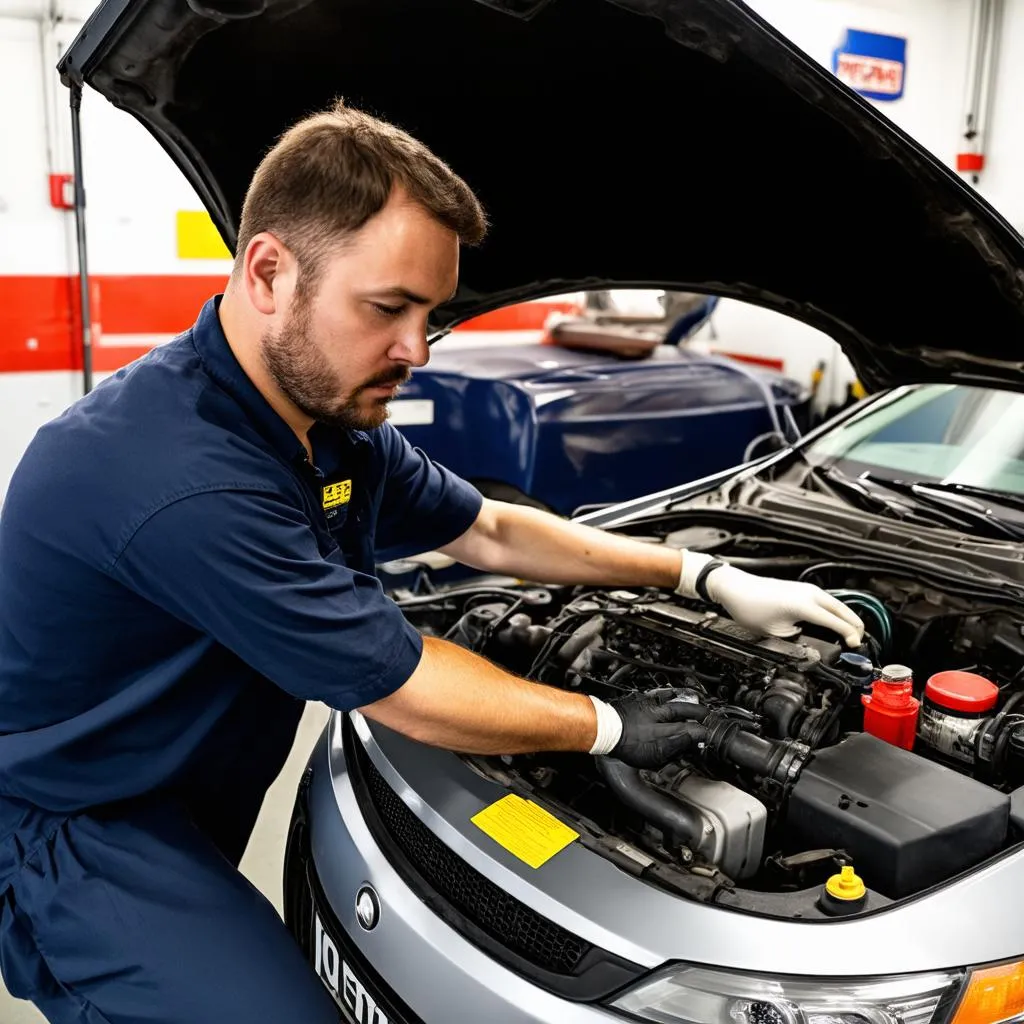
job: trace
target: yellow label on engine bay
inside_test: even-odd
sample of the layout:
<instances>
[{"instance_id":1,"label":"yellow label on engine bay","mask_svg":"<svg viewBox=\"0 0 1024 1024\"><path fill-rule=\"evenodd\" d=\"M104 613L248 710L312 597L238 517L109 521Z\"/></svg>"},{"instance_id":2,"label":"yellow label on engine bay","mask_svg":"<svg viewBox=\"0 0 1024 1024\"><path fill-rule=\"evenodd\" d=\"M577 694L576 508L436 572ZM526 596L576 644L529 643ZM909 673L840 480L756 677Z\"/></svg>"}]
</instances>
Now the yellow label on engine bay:
<instances>
[{"instance_id":1,"label":"yellow label on engine bay","mask_svg":"<svg viewBox=\"0 0 1024 1024\"><path fill-rule=\"evenodd\" d=\"M579 834L538 805L511 793L470 818L472 823L505 849L533 868L537 868L578 838Z\"/></svg>"}]
</instances>

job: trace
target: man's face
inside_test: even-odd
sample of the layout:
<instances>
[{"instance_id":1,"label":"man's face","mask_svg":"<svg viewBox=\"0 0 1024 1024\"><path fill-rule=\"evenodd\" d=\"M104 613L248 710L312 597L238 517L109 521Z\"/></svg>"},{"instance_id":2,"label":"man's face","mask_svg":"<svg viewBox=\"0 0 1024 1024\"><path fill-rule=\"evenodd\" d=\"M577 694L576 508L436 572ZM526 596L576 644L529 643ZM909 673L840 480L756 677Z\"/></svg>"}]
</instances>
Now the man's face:
<instances>
[{"instance_id":1,"label":"man's face","mask_svg":"<svg viewBox=\"0 0 1024 1024\"><path fill-rule=\"evenodd\" d=\"M455 293L458 271L458 237L439 223L424 209L396 189L387 205L336 253L328 257L315 295L294 294L281 326L267 331L262 338L262 358L281 391L304 413L317 421L367 431L381 425L388 416L387 405L415 367L425 365L429 355L426 336L428 312Z\"/></svg>"}]
</instances>

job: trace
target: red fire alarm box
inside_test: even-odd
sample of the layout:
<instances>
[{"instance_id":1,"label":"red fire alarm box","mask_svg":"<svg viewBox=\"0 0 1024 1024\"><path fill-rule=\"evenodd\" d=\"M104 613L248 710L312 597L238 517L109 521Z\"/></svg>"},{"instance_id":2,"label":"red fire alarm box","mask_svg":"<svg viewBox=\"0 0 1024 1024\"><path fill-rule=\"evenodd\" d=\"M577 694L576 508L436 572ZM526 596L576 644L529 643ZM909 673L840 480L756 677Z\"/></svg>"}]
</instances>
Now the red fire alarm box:
<instances>
[{"instance_id":1,"label":"red fire alarm box","mask_svg":"<svg viewBox=\"0 0 1024 1024\"><path fill-rule=\"evenodd\" d=\"M74 209L75 204L74 191L74 176L70 174L50 174L49 179L50 197L51 205L58 209Z\"/></svg>"}]
</instances>

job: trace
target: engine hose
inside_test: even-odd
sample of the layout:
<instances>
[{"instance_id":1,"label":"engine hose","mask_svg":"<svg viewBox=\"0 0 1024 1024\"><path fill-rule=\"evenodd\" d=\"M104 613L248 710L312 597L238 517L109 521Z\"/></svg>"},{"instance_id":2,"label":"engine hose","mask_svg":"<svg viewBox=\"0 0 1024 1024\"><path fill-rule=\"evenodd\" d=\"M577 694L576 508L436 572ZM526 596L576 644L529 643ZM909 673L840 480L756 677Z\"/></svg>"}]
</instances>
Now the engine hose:
<instances>
[{"instance_id":1,"label":"engine hose","mask_svg":"<svg viewBox=\"0 0 1024 1024\"><path fill-rule=\"evenodd\" d=\"M781 679L759 697L758 710L772 726L774 738L783 739L796 734L798 721L804 710L807 698L807 689L800 684Z\"/></svg>"},{"instance_id":2,"label":"engine hose","mask_svg":"<svg viewBox=\"0 0 1024 1024\"><path fill-rule=\"evenodd\" d=\"M723 761L785 785L791 783L799 771L809 748L804 744L789 740L771 740L742 729L736 722L723 721L712 726L707 746Z\"/></svg>"},{"instance_id":3,"label":"engine hose","mask_svg":"<svg viewBox=\"0 0 1024 1024\"><path fill-rule=\"evenodd\" d=\"M401 608L409 608L427 606L465 597L480 595L507 597L529 604L545 604L550 602L551 594L539 587L522 591L502 587L470 585L442 592L408 597L395 600L394 604Z\"/></svg>"},{"instance_id":4,"label":"engine hose","mask_svg":"<svg viewBox=\"0 0 1024 1024\"><path fill-rule=\"evenodd\" d=\"M888 649L892 639L892 620L889 611L881 601L871 594L854 590L840 589L830 589L828 593L854 608L861 607L871 612L881 627L883 648Z\"/></svg>"},{"instance_id":5,"label":"engine hose","mask_svg":"<svg viewBox=\"0 0 1024 1024\"><path fill-rule=\"evenodd\" d=\"M611 758L597 757L596 762L598 771L610 788L623 803L663 830L668 845L685 845L696 847L703 835L704 821L696 811L669 796L650 787L644 782L638 769Z\"/></svg>"},{"instance_id":6,"label":"engine hose","mask_svg":"<svg viewBox=\"0 0 1024 1024\"><path fill-rule=\"evenodd\" d=\"M584 649L599 639L605 626L605 619L599 615L591 615L581 626L576 629L557 651L555 656L564 665L570 665Z\"/></svg>"}]
</instances>

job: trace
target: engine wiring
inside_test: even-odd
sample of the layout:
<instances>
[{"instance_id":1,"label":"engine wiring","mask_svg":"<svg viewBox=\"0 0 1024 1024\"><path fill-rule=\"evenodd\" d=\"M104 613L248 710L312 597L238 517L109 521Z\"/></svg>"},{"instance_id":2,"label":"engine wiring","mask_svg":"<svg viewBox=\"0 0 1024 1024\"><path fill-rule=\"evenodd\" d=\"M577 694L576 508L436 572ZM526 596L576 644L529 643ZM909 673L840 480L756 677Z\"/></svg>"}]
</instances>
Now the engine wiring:
<instances>
[{"instance_id":1,"label":"engine wiring","mask_svg":"<svg viewBox=\"0 0 1024 1024\"><path fill-rule=\"evenodd\" d=\"M893 637L893 624L891 614L882 601L873 595L863 591L844 589L831 589L827 592L855 610L864 610L870 613L879 624L881 649L882 655L887 655L891 648Z\"/></svg>"},{"instance_id":2,"label":"engine wiring","mask_svg":"<svg viewBox=\"0 0 1024 1024\"><path fill-rule=\"evenodd\" d=\"M918 688L937 671L975 671L995 681L1001 693L999 708L973 739L973 779L1005 792L1024 783L1024 668L1017 669L1024 649L1024 616L1014 613L1014 592L1000 593L976 576L961 587L950 573L943 588L934 588L927 569L917 571L903 559L884 563L879 556L825 557L787 541L769 547L769 538L736 537L715 546L717 557L745 568L816 583L864 618L863 644L851 653L830 631L808 625L788 646L756 635L732 622L725 610L650 587L550 586L478 582L397 601L411 619L529 679L607 700L667 690L703 709L700 742L657 775L634 772L612 784L597 762L574 754L533 754L504 758L492 768L525 787L542 786L545 799L576 821L589 822L605 848L622 850L622 842L651 855L645 874L677 891L705 899L704 876L729 877L730 904L760 899L754 893L791 891L794 907L844 852L804 829L794 807L811 808L809 773L829 774L832 754L865 731L862 697L890 661L911 665ZM759 832L717 813L719 806L761 822ZM679 808L701 828L681 832ZM782 860L798 865L797 877L787 877ZM490 762L481 761L483 775L489 778Z\"/></svg>"}]
</instances>

